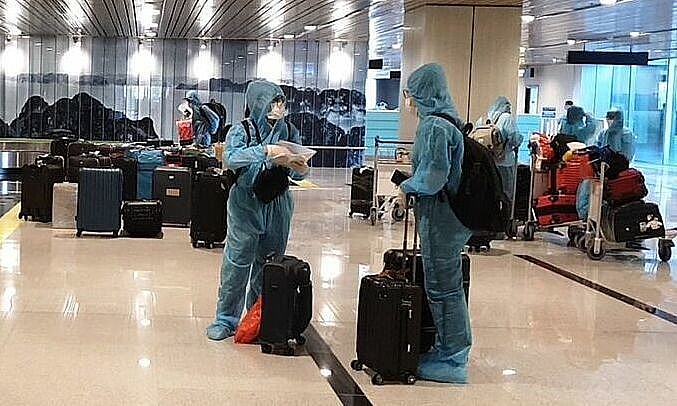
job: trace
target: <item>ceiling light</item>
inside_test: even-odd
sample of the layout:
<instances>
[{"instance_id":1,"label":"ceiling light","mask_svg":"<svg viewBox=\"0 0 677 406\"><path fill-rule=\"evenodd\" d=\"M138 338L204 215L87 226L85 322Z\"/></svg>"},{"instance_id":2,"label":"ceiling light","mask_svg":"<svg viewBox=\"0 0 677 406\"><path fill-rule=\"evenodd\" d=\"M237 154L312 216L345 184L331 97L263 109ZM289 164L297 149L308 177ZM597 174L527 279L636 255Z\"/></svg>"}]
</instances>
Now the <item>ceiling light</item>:
<instances>
[{"instance_id":1,"label":"ceiling light","mask_svg":"<svg viewBox=\"0 0 677 406\"><path fill-rule=\"evenodd\" d=\"M522 15L521 18L522 22L526 24L528 24L534 21L535 19L536 18L532 15Z\"/></svg>"},{"instance_id":2,"label":"ceiling light","mask_svg":"<svg viewBox=\"0 0 677 406\"><path fill-rule=\"evenodd\" d=\"M304 25L304 30L309 31L314 31L318 29L318 26L316 25L306 25L305 27Z\"/></svg>"},{"instance_id":3,"label":"ceiling light","mask_svg":"<svg viewBox=\"0 0 677 406\"><path fill-rule=\"evenodd\" d=\"M552 59L552 63L555 64L557 64L559 60L557 59L559 58L553 57Z\"/></svg>"},{"instance_id":4,"label":"ceiling light","mask_svg":"<svg viewBox=\"0 0 677 406\"><path fill-rule=\"evenodd\" d=\"M33 45L37 47L43 46L42 45L42 43L41 42L37 42Z\"/></svg>"},{"instance_id":5,"label":"ceiling light","mask_svg":"<svg viewBox=\"0 0 677 406\"><path fill-rule=\"evenodd\" d=\"M617 0L600 0L600 5L605 6L611 6L616 4L617 2Z\"/></svg>"},{"instance_id":6,"label":"ceiling light","mask_svg":"<svg viewBox=\"0 0 677 406\"><path fill-rule=\"evenodd\" d=\"M400 43L394 43L396 44L392 44L392 49L397 50L401 49L402 48L402 44Z\"/></svg>"},{"instance_id":7,"label":"ceiling light","mask_svg":"<svg viewBox=\"0 0 677 406\"><path fill-rule=\"evenodd\" d=\"M268 51L272 51L274 50L274 46L272 45L270 45L267 47Z\"/></svg>"},{"instance_id":8,"label":"ceiling light","mask_svg":"<svg viewBox=\"0 0 677 406\"><path fill-rule=\"evenodd\" d=\"M207 49L207 45L206 41L202 41L200 45L200 49L204 50Z\"/></svg>"},{"instance_id":9,"label":"ceiling light","mask_svg":"<svg viewBox=\"0 0 677 406\"><path fill-rule=\"evenodd\" d=\"M516 373L518 372L513 369L506 369L502 371L503 376L510 376L518 374Z\"/></svg>"},{"instance_id":10,"label":"ceiling light","mask_svg":"<svg viewBox=\"0 0 677 406\"><path fill-rule=\"evenodd\" d=\"M157 36L157 33L152 31L146 31L144 34L145 37L149 38L153 38Z\"/></svg>"},{"instance_id":11,"label":"ceiling light","mask_svg":"<svg viewBox=\"0 0 677 406\"><path fill-rule=\"evenodd\" d=\"M253 55L256 53L252 51L248 51L247 54L249 55Z\"/></svg>"},{"instance_id":12,"label":"ceiling light","mask_svg":"<svg viewBox=\"0 0 677 406\"><path fill-rule=\"evenodd\" d=\"M523 46L519 47L520 54L521 52L522 54L526 52L526 47L521 47Z\"/></svg>"},{"instance_id":13,"label":"ceiling light","mask_svg":"<svg viewBox=\"0 0 677 406\"><path fill-rule=\"evenodd\" d=\"M413 28L410 26L403 26L402 29L404 31L411 31Z\"/></svg>"},{"instance_id":14,"label":"ceiling light","mask_svg":"<svg viewBox=\"0 0 677 406\"><path fill-rule=\"evenodd\" d=\"M644 34L640 33L642 32L635 31L633 31L629 33L630 37L632 38L636 38Z\"/></svg>"},{"instance_id":15,"label":"ceiling light","mask_svg":"<svg viewBox=\"0 0 677 406\"><path fill-rule=\"evenodd\" d=\"M567 42L568 45L574 45L578 42L574 39L568 39Z\"/></svg>"},{"instance_id":16,"label":"ceiling light","mask_svg":"<svg viewBox=\"0 0 677 406\"><path fill-rule=\"evenodd\" d=\"M295 37L295 35L293 34L286 34L282 37L285 39L294 39Z\"/></svg>"}]
</instances>

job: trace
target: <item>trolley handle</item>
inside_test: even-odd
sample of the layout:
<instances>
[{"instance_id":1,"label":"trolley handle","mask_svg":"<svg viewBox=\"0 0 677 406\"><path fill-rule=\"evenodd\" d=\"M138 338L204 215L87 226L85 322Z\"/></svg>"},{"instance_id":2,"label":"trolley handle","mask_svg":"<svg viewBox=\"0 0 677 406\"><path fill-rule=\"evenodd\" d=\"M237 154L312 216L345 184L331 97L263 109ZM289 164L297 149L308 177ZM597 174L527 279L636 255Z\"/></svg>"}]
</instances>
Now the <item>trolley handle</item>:
<instances>
[{"instance_id":1,"label":"trolley handle","mask_svg":"<svg viewBox=\"0 0 677 406\"><path fill-rule=\"evenodd\" d=\"M405 210L403 248L403 260L405 264L409 253L408 241L409 225L409 217L410 209L415 207L416 201L416 196L412 194L408 194L406 197L405 206ZM412 255L412 263L411 267L412 273L412 283L416 283L417 258L418 238L418 224L414 216L414 228L413 245L411 253Z\"/></svg>"}]
</instances>

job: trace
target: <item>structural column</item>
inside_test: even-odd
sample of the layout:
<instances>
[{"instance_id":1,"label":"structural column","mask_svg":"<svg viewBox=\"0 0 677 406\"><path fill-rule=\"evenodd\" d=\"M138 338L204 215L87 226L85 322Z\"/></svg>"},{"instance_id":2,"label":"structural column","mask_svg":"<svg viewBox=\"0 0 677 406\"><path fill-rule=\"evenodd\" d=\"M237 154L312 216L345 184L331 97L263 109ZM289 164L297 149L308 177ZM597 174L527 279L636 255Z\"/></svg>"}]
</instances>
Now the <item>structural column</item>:
<instances>
[{"instance_id":1,"label":"structural column","mask_svg":"<svg viewBox=\"0 0 677 406\"><path fill-rule=\"evenodd\" d=\"M516 105L518 85L519 53L521 34L521 7L503 6L497 7L481 6L425 5L406 12L404 25L411 28L404 32L402 75L402 88L406 87L406 82L410 74L417 68L426 63L435 62L440 64L445 68L452 96L462 117L472 122L486 115L487 109L499 95L507 96ZM400 138L405 139L413 139L417 122L416 116L403 107L401 111Z\"/></svg>"}]
</instances>

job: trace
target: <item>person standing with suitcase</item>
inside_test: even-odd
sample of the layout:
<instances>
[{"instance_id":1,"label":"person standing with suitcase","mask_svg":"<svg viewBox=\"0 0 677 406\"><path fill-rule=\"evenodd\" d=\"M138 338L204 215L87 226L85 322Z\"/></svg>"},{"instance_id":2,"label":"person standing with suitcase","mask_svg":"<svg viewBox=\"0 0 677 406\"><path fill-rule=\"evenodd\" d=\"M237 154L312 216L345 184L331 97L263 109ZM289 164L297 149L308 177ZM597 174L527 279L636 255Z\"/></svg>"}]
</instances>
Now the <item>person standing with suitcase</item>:
<instances>
[{"instance_id":1,"label":"person standing with suitcase","mask_svg":"<svg viewBox=\"0 0 677 406\"><path fill-rule=\"evenodd\" d=\"M437 338L432 350L421 356L417 374L419 379L441 382L456 383L467 383L467 365L472 339L467 305L464 297L461 253L472 232L461 223L453 211L443 190L445 186L454 195L460 185L464 146L463 134L459 130L463 125L449 92L443 68L437 64L427 64L414 71L408 81L405 92L406 104L416 109L419 120L413 151L413 176L401 184L400 188L403 193L417 195L416 217L419 224L426 292L437 331ZM454 119L456 126L434 114L444 114Z\"/></svg>"},{"instance_id":2,"label":"person standing with suitcase","mask_svg":"<svg viewBox=\"0 0 677 406\"><path fill-rule=\"evenodd\" d=\"M300 134L295 127L284 120L286 100L280 86L270 82L261 80L250 83L246 93L246 103L251 114L247 120L233 126L227 136L227 144L224 154L224 165L237 173L237 182L232 188L228 199L227 218L228 230L222 265L215 321L207 329L207 337L213 340L222 340L233 335L239 323L246 297L246 308L250 309L262 292L262 270L267 258L273 255L285 255L293 210L293 200L289 187L288 176L301 181L309 171L308 164L287 160L291 153L287 148L275 144L282 140L300 144ZM250 285L248 294L246 290L248 281Z\"/></svg>"}]
</instances>

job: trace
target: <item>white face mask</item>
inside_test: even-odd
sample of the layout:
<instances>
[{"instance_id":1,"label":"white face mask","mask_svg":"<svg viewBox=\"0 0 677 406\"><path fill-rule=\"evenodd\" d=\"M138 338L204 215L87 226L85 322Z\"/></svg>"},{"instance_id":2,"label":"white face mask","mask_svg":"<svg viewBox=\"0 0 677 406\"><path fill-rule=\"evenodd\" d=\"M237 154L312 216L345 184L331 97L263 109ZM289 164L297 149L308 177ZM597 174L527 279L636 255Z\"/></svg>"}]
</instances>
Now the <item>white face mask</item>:
<instances>
[{"instance_id":1,"label":"white face mask","mask_svg":"<svg viewBox=\"0 0 677 406\"><path fill-rule=\"evenodd\" d=\"M271 108L271 112L266 117L272 120L280 120L284 118L286 114L286 104L284 103L274 103Z\"/></svg>"}]
</instances>

